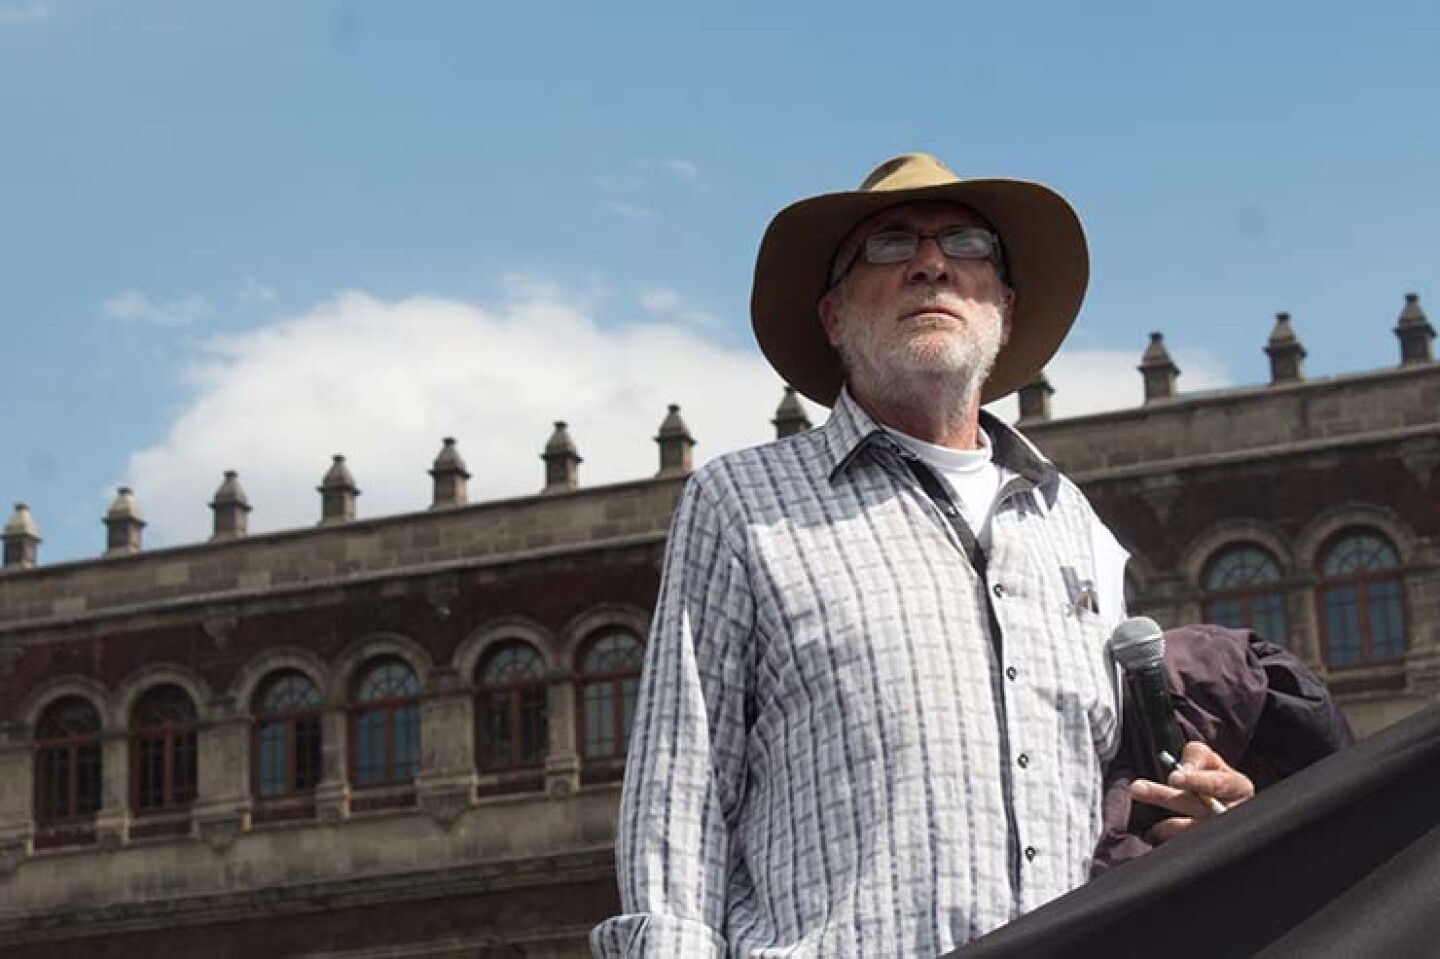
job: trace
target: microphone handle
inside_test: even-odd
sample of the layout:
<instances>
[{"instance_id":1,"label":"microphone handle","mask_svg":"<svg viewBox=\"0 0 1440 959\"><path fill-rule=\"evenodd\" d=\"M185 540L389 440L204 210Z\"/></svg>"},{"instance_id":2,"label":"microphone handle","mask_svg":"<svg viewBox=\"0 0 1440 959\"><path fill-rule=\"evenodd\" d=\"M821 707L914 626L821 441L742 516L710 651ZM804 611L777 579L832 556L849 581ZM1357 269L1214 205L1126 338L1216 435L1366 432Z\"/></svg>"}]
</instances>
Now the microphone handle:
<instances>
[{"instance_id":1,"label":"microphone handle","mask_svg":"<svg viewBox=\"0 0 1440 959\"><path fill-rule=\"evenodd\" d=\"M1127 685L1143 719L1141 731L1146 777L1163 784L1168 777L1168 772L1158 755L1165 750L1178 760L1183 753L1184 739L1174 719L1170 692L1163 665L1127 672Z\"/></svg>"}]
</instances>

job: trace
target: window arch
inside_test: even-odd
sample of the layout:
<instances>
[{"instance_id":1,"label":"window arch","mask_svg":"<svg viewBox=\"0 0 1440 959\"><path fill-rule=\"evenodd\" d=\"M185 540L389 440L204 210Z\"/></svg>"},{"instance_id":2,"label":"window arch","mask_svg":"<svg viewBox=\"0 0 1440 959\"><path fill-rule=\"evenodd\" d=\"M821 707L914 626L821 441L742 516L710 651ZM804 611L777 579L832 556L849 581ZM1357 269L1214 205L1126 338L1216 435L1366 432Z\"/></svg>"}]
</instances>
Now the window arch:
<instances>
[{"instance_id":1,"label":"window arch","mask_svg":"<svg viewBox=\"0 0 1440 959\"><path fill-rule=\"evenodd\" d=\"M140 814L171 811L187 807L195 799L197 783L197 713L190 696L179 686L166 684L149 689L137 702L131 714L131 795L133 808Z\"/></svg>"},{"instance_id":2,"label":"window arch","mask_svg":"<svg viewBox=\"0 0 1440 959\"><path fill-rule=\"evenodd\" d=\"M410 665L398 657L386 656L370 661L358 675L353 687L351 714L351 783L359 788L410 784L418 772L420 749L419 680Z\"/></svg>"},{"instance_id":3,"label":"window arch","mask_svg":"<svg viewBox=\"0 0 1440 959\"><path fill-rule=\"evenodd\" d=\"M632 632L611 629L594 637L584 649L580 660L579 691L582 706L580 720L581 754L588 760L623 760L627 749L645 650L642 643Z\"/></svg>"},{"instance_id":4,"label":"window arch","mask_svg":"<svg viewBox=\"0 0 1440 959\"><path fill-rule=\"evenodd\" d=\"M60 822L94 814L100 808L102 800L102 776L101 719L98 710L87 700L79 696L67 696L59 699L46 708L35 727L35 779L37 820L42 823Z\"/></svg>"},{"instance_id":5,"label":"window arch","mask_svg":"<svg viewBox=\"0 0 1440 959\"><path fill-rule=\"evenodd\" d=\"M1228 627L1252 629L1271 642L1283 645L1287 642L1288 630L1280 568L1272 554L1253 543L1241 543L1222 549L1207 564L1202 579L1203 606L1202 620Z\"/></svg>"},{"instance_id":6,"label":"window arch","mask_svg":"<svg viewBox=\"0 0 1440 959\"><path fill-rule=\"evenodd\" d=\"M1353 528L1338 533L1319 553L1318 569L1321 627L1328 666L1338 668L1399 660L1404 654L1404 594L1398 555L1388 540L1373 530Z\"/></svg>"},{"instance_id":7,"label":"window arch","mask_svg":"<svg viewBox=\"0 0 1440 959\"><path fill-rule=\"evenodd\" d=\"M542 767L548 738L546 669L541 655L527 643L513 640L501 643L490 650L481 662L477 677L476 726L477 766L482 773Z\"/></svg>"},{"instance_id":8,"label":"window arch","mask_svg":"<svg viewBox=\"0 0 1440 959\"><path fill-rule=\"evenodd\" d=\"M313 790L321 777L321 695L311 679L297 669L284 669L271 674L259 685L252 702L254 725L252 752L254 759L254 790L260 799L275 799L305 795Z\"/></svg>"}]
</instances>

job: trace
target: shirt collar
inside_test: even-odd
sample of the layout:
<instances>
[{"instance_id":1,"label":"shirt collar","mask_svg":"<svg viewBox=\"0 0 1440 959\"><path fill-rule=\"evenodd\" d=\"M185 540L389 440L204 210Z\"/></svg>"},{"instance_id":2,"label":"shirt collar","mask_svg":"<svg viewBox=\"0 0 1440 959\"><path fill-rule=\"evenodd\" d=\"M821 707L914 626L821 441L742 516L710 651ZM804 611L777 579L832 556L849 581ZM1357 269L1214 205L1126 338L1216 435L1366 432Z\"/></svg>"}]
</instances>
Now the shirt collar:
<instances>
[{"instance_id":1,"label":"shirt collar","mask_svg":"<svg viewBox=\"0 0 1440 959\"><path fill-rule=\"evenodd\" d=\"M848 392L848 387L842 387L830 416L821 429L831 468L829 477L832 484L848 471L861 456L873 448L887 448L903 456L908 455L860 406ZM983 409L979 413L980 425L990 439L995 463L1043 488L1058 478L1058 470L1032 443L1016 430Z\"/></svg>"}]
</instances>

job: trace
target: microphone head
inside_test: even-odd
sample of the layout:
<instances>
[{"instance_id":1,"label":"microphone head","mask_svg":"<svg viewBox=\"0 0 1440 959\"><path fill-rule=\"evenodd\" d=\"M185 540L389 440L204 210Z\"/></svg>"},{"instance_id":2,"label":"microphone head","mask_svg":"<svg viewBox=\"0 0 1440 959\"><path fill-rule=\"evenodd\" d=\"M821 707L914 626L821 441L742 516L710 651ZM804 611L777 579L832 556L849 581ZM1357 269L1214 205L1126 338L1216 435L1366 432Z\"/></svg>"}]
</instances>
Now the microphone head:
<instances>
[{"instance_id":1,"label":"microphone head","mask_svg":"<svg viewBox=\"0 0 1440 959\"><path fill-rule=\"evenodd\" d=\"M1108 642L1112 656L1127 671L1135 671L1164 665L1165 643L1162 630L1154 620L1147 617L1133 617L1123 621L1115 627Z\"/></svg>"}]
</instances>

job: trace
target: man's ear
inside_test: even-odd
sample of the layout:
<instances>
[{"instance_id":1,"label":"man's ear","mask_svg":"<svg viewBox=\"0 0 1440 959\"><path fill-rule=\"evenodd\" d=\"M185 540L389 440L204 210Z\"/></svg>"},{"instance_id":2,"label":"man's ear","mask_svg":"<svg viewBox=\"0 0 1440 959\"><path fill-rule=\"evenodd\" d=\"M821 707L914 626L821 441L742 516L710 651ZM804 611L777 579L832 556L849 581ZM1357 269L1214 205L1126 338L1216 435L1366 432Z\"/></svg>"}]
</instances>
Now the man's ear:
<instances>
[{"instance_id":1,"label":"man's ear","mask_svg":"<svg viewBox=\"0 0 1440 959\"><path fill-rule=\"evenodd\" d=\"M833 347L836 343L836 331L838 311L834 295L836 290L832 289L823 294L817 303L817 310L828 341Z\"/></svg>"},{"instance_id":2,"label":"man's ear","mask_svg":"<svg viewBox=\"0 0 1440 959\"><path fill-rule=\"evenodd\" d=\"M1003 326L1002 331L1002 345L1008 343L1012 330L1012 318L1014 314L1014 309L1016 294L1012 288L1006 287L1002 307Z\"/></svg>"}]
</instances>

